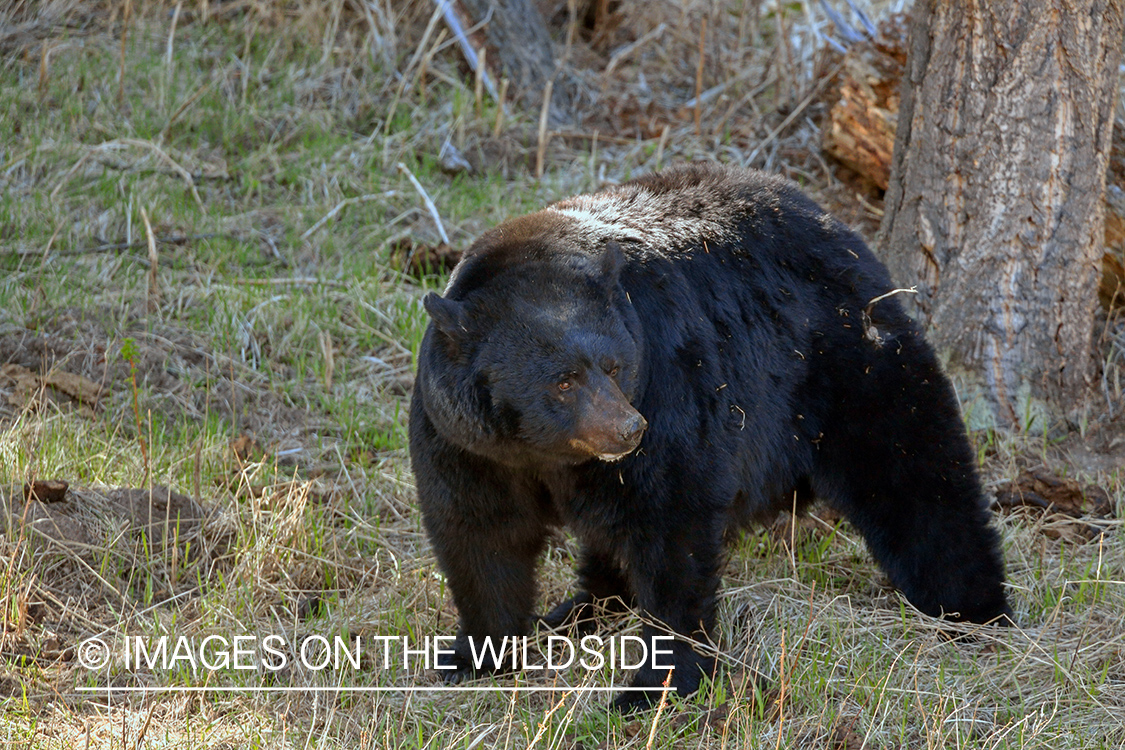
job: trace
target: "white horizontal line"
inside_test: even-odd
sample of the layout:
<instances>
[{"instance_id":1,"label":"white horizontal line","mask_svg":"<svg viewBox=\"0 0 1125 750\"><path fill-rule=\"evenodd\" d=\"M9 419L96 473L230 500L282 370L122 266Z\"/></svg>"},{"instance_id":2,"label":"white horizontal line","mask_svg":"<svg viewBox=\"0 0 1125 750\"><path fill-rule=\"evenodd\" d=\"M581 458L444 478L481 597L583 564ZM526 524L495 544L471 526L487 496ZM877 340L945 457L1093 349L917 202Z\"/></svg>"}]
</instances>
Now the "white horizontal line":
<instances>
[{"instance_id":1,"label":"white horizontal line","mask_svg":"<svg viewBox=\"0 0 1125 750\"><path fill-rule=\"evenodd\" d=\"M263 693L276 692L280 693L297 692L501 692L661 692L665 688L623 687L604 687L594 686L586 687L514 686L424 686L412 687L356 686L352 687L314 686L303 687L296 686L258 687L230 686L158 686L154 687L136 686L108 687L96 686L80 686L75 689L80 692L122 693L195 692L230 692ZM668 687L668 692L678 692L676 687Z\"/></svg>"}]
</instances>

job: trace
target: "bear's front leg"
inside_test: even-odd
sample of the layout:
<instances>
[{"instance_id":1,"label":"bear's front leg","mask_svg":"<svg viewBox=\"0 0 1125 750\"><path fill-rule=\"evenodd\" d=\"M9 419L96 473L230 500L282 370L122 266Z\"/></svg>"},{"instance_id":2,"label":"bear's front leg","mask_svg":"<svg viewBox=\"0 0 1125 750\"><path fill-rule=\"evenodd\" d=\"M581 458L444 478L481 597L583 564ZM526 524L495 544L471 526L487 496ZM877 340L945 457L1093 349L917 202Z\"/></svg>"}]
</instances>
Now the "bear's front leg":
<instances>
[{"instance_id":1,"label":"bear's front leg","mask_svg":"<svg viewBox=\"0 0 1125 750\"><path fill-rule=\"evenodd\" d=\"M459 613L459 631L451 652L440 654L438 668L446 681L456 683L481 675L510 669L513 640L530 633L536 596L535 570L546 539L546 526L515 497L500 498L494 495L488 505L508 507L502 518L468 512L426 520L435 550Z\"/></svg>"},{"instance_id":2,"label":"bear's front leg","mask_svg":"<svg viewBox=\"0 0 1125 750\"><path fill-rule=\"evenodd\" d=\"M683 525L670 530L662 543L633 546L627 566L639 608L646 621L641 633L649 656L634 675L631 687L646 689L624 692L614 700L614 708L625 713L646 708L659 701L670 667L672 672L669 685L681 699L697 691L702 679L715 671L715 658L705 652L714 626L715 597L719 581L719 563L721 555L721 537L715 529Z\"/></svg>"},{"instance_id":3,"label":"bear's front leg","mask_svg":"<svg viewBox=\"0 0 1125 750\"><path fill-rule=\"evenodd\" d=\"M449 586L459 613L459 626L457 636L451 649L439 652L437 668L445 681L456 684L479 676L511 670L513 665L512 655L519 639L530 632L536 589L534 577L535 562L540 546L535 540L528 540L522 549L515 552L490 545L462 545L441 555Z\"/></svg>"},{"instance_id":4,"label":"bear's front leg","mask_svg":"<svg viewBox=\"0 0 1125 750\"><path fill-rule=\"evenodd\" d=\"M459 614L459 631L452 648L439 651L438 669L445 681L456 683L481 675L511 668L512 640L530 634L536 597L535 571L547 537L548 521L534 483L489 461L453 451L431 452L415 450L414 458L419 497L425 526Z\"/></svg>"},{"instance_id":5,"label":"bear's front leg","mask_svg":"<svg viewBox=\"0 0 1125 750\"><path fill-rule=\"evenodd\" d=\"M511 669L514 640L529 634L536 591L534 574L536 561L543 546L544 534L525 527L522 534L513 534L511 529L493 534L491 538L472 538L458 534L444 541L438 555L459 613L459 631L451 650L439 653L438 669L446 682L457 683L482 675Z\"/></svg>"},{"instance_id":6,"label":"bear's front leg","mask_svg":"<svg viewBox=\"0 0 1125 750\"><path fill-rule=\"evenodd\" d=\"M715 669L715 658L701 652L681 634L672 635L667 627L655 627L647 623L642 628L642 636L647 652L645 663L637 671L630 685L631 689L618 695L613 702L614 710L624 713L631 713L653 707L658 703L668 680L669 694L682 698L689 696L697 691L704 676L712 676ZM698 630L693 636L687 636L699 644L707 644L707 634Z\"/></svg>"}]
</instances>

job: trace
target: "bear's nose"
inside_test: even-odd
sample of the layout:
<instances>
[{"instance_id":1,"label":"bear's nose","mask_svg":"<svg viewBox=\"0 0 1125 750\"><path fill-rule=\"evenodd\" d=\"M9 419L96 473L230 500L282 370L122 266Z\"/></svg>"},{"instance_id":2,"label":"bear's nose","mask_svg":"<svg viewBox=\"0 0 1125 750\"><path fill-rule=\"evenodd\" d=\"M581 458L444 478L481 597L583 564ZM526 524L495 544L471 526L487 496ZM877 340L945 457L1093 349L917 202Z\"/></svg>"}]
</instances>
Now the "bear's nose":
<instances>
[{"instance_id":1,"label":"bear's nose","mask_svg":"<svg viewBox=\"0 0 1125 750\"><path fill-rule=\"evenodd\" d=\"M636 413L624 423L621 432L622 441L631 445L636 445L640 440L648 424L641 414Z\"/></svg>"}]
</instances>

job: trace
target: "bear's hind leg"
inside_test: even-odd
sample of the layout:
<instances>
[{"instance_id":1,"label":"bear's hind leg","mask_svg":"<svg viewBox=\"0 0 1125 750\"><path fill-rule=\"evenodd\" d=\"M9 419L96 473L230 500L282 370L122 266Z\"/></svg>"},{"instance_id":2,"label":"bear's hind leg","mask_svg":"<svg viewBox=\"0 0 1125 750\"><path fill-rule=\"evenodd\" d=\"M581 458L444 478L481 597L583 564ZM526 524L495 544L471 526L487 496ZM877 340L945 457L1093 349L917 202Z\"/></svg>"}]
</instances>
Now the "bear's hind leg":
<instances>
[{"instance_id":1,"label":"bear's hind leg","mask_svg":"<svg viewBox=\"0 0 1125 750\"><path fill-rule=\"evenodd\" d=\"M633 598L626 580L609 555L585 549L578 570L580 592L557 605L539 620L548 628L554 630L561 628L571 629L580 636L596 631L596 616L601 613L613 615L623 613L633 605Z\"/></svg>"},{"instance_id":2,"label":"bear's hind leg","mask_svg":"<svg viewBox=\"0 0 1125 750\"><path fill-rule=\"evenodd\" d=\"M999 536L992 527L976 471L975 461L952 389L927 345L919 339L903 341L898 350L872 359L872 366L838 392L833 415L824 421L824 436L819 443L813 479L814 492L836 506L862 533L875 559L914 606L929 615L983 623L1010 615L1003 584L1004 575Z\"/></svg>"}]
</instances>

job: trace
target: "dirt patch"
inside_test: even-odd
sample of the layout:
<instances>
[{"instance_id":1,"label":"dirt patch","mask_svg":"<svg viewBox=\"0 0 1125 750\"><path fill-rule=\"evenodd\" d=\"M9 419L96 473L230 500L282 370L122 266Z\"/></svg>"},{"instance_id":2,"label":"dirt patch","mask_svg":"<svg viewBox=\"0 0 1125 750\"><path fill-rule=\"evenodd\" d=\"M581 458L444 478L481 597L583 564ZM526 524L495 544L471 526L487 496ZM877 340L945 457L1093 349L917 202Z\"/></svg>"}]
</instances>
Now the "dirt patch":
<instances>
[{"instance_id":1,"label":"dirt patch","mask_svg":"<svg viewBox=\"0 0 1125 750\"><path fill-rule=\"evenodd\" d=\"M0 520L7 543L32 547L34 573L28 583L28 593L36 592L40 612L31 606L25 613L24 625L45 619L54 608L61 622L66 607L80 604L93 613L108 605L117 609L131 600L141 601L162 598L196 586L209 577L213 562L227 551L231 537L224 530L220 515L185 495L156 484L152 489L138 488L68 487L62 494L41 498L26 492L0 499Z\"/></svg>"},{"instance_id":2,"label":"dirt patch","mask_svg":"<svg viewBox=\"0 0 1125 750\"><path fill-rule=\"evenodd\" d=\"M127 621L148 605L168 606L186 596L194 595L213 578L233 538L222 515L187 496L159 485L150 488L72 487L60 480L30 484L21 491L0 499L0 547L9 560L7 595L12 614L0 638L0 651L22 663L44 667L73 661L73 645L84 637Z\"/></svg>"},{"instance_id":3,"label":"dirt patch","mask_svg":"<svg viewBox=\"0 0 1125 750\"><path fill-rule=\"evenodd\" d=\"M108 550L135 554L137 545L163 547L166 542L180 548L183 555L198 557L205 546L200 537L210 513L194 499L161 485L149 489L133 488L76 488L55 480L53 484L64 485L63 491L43 496L26 488L22 497L0 497L0 507L4 520L5 533L12 539L23 538L43 542L45 551L62 551L90 560ZM190 549L192 540L196 542L194 552Z\"/></svg>"}]
</instances>

